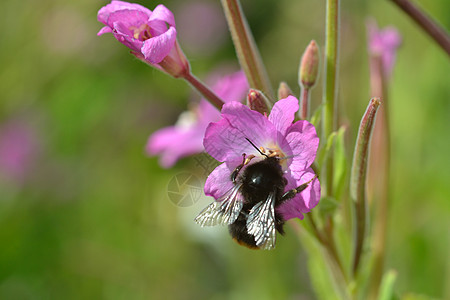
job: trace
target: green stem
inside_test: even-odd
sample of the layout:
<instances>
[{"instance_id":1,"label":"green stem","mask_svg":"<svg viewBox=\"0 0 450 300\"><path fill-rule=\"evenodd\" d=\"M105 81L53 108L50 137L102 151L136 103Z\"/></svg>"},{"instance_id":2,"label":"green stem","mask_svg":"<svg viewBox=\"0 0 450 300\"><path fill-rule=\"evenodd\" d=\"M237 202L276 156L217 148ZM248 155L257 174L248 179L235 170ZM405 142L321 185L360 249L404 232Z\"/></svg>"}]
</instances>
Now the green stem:
<instances>
[{"instance_id":1,"label":"green stem","mask_svg":"<svg viewBox=\"0 0 450 300\"><path fill-rule=\"evenodd\" d=\"M338 273L340 278L347 282L347 277L340 258L339 256L334 242L334 239L327 231L325 235L318 227L315 221L314 217L312 213L308 213L306 216L310 224L313 233L325 249L332 260L334 265L339 271Z\"/></svg>"},{"instance_id":2,"label":"green stem","mask_svg":"<svg viewBox=\"0 0 450 300\"><path fill-rule=\"evenodd\" d=\"M325 55L325 68L323 102L324 106L323 113L323 136L326 140L332 132L335 131L336 125L336 117L337 113L336 109L337 105L336 97L337 93L337 79L338 57L339 31L339 0L327 0L326 13L326 32ZM325 163L326 165L326 171L325 178L326 188L325 195L333 195L333 156L331 151L329 157Z\"/></svg>"},{"instance_id":3,"label":"green stem","mask_svg":"<svg viewBox=\"0 0 450 300\"><path fill-rule=\"evenodd\" d=\"M311 226L313 232L316 237L321 244L324 245L326 244L326 240L322 233L317 226L312 213L307 213L306 216Z\"/></svg>"},{"instance_id":4,"label":"green stem","mask_svg":"<svg viewBox=\"0 0 450 300\"><path fill-rule=\"evenodd\" d=\"M350 299L347 289L348 284L346 276L339 259L335 252L330 248L325 236L321 233L319 229L315 223L314 218L309 212L307 216L311 225L313 233L320 243L321 245L320 249L321 251L323 260L328 267L328 270L335 284L333 286L335 289L336 295L340 295L340 299ZM305 242L304 239L307 235L303 229L299 222L289 222L297 232L302 241ZM308 243L304 244L307 248ZM311 251L313 249L307 249ZM311 252L310 255L314 255Z\"/></svg>"},{"instance_id":5,"label":"green stem","mask_svg":"<svg viewBox=\"0 0 450 300\"><path fill-rule=\"evenodd\" d=\"M376 114L380 103L380 98L372 98L364 115L361 121L355 147L352 166L350 182L350 195L354 202L355 208L356 225L355 226L355 246L353 260L353 275L356 277L362 253L366 231L366 189L365 189L370 140L375 121Z\"/></svg>"},{"instance_id":6,"label":"green stem","mask_svg":"<svg viewBox=\"0 0 450 300\"><path fill-rule=\"evenodd\" d=\"M338 54L339 32L339 0L327 0L326 15L326 32L325 55L325 74L324 78L325 82L324 89L324 96L323 101L324 105L323 116L323 126L324 134L326 138L335 130L336 124L336 100L337 88L336 90L337 83Z\"/></svg>"},{"instance_id":7,"label":"green stem","mask_svg":"<svg viewBox=\"0 0 450 300\"><path fill-rule=\"evenodd\" d=\"M224 105L224 101L219 97L207 86L192 74L188 72L188 73L184 75L183 79L184 79L188 82L203 96L220 111L221 110L223 105Z\"/></svg>"},{"instance_id":8,"label":"green stem","mask_svg":"<svg viewBox=\"0 0 450 300\"><path fill-rule=\"evenodd\" d=\"M221 0L232 38L240 64L246 75L249 82L250 87L261 91L274 103L274 96L271 84L254 39L242 10L239 0Z\"/></svg>"},{"instance_id":9,"label":"green stem","mask_svg":"<svg viewBox=\"0 0 450 300\"><path fill-rule=\"evenodd\" d=\"M390 0L393 2L408 15L429 35L433 38L448 55L450 55L450 37L448 33L435 21L431 18L418 7L414 5L414 4L407 0Z\"/></svg>"}]
</instances>

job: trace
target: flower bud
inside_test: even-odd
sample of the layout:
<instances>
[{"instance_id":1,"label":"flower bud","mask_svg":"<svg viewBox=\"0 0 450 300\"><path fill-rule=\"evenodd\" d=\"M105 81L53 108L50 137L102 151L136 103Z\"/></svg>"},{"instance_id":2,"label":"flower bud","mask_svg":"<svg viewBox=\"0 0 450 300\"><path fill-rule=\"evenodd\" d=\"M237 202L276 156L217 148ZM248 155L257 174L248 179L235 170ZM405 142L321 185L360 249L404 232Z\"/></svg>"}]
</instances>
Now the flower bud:
<instances>
[{"instance_id":1,"label":"flower bud","mask_svg":"<svg viewBox=\"0 0 450 300\"><path fill-rule=\"evenodd\" d=\"M289 96L293 96L294 95L292 91L289 87L286 82L280 82L280 83L277 94L278 98L278 100L286 98Z\"/></svg>"},{"instance_id":2,"label":"flower bud","mask_svg":"<svg viewBox=\"0 0 450 300\"><path fill-rule=\"evenodd\" d=\"M251 109L259 112L264 115L265 113L267 114L269 113L269 109L270 103L268 99L261 91L254 89L250 89L247 98L247 106Z\"/></svg>"},{"instance_id":3,"label":"flower bud","mask_svg":"<svg viewBox=\"0 0 450 300\"><path fill-rule=\"evenodd\" d=\"M306 49L302 57L300 65L299 74L299 84L304 88L308 89L314 86L317 78L319 66L319 49L315 41L312 40Z\"/></svg>"}]
</instances>

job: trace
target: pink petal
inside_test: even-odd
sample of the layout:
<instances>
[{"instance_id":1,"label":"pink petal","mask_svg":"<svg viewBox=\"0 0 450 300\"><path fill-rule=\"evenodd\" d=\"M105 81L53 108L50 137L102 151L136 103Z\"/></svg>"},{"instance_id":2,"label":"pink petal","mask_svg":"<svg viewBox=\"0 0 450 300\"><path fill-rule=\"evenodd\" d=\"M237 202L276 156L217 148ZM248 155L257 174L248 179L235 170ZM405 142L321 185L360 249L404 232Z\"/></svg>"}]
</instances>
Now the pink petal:
<instances>
[{"instance_id":1,"label":"pink petal","mask_svg":"<svg viewBox=\"0 0 450 300\"><path fill-rule=\"evenodd\" d=\"M106 26L105 26L97 33L97 36L103 35L104 33L108 33L112 32L112 29L110 27Z\"/></svg>"},{"instance_id":2,"label":"pink petal","mask_svg":"<svg viewBox=\"0 0 450 300\"><path fill-rule=\"evenodd\" d=\"M308 212L319 203L320 197L321 192L319 180L316 178L311 182L305 190L298 194L293 198L287 201L277 208L277 212L281 213L284 219L288 220L292 218L298 218L303 219L303 214ZM314 171L310 168L300 174L300 180L296 180L291 176L287 175L286 177L288 180L288 184L285 191L295 188L306 182L307 182L315 176Z\"/></svg>"},{"instance_id":3,"label":"pink petal","mask_svg":"<svg viewBox=\"0 0 450 300\"><path fill-rule=\"evenodd\" d=\"M146 23L148 24L150 28L150 32L153 37L161 35L165 33L168 29L167 23L165 21L159 20L153 20Z\"/></svg>"},{"instance_id":4,"label":"pink petal","mask_svg":"<svg viewBox=\"0 0 450 300\"><path fill-rule=\"evenodd\" d=\"M127 32L128 28L124 27L122 23L117 23L113 25L116 27L113 31L114 36L118 41L126 46L132 50L140 53L143 42L139 40L133 38L132 35L123 32Z\"/></svg>"},{"instance_id":5,"label":"pink petal","mask_svg":"<svg viewBox=\"0 0 450 300\"><path fill-rule=\"evenodd\" d=\"M276 142L276 130L271 122L265 117L259 113L251 110L246 106L237 102L231 102L224 105L222 111L222 120L216 123L211 123L206 130L204 141L205 150L218 161L223 161L242 157L242 153L259 155L258 151L245 139L247 138L257 146L264 146Z\"/></svg>"},{"instance_id":6,"label":"pink petal","mask_svg":"<svg viewBox=\"0 0 450 300\"><path fill-rule=\"evenodd\" d=\"M163 5L159 4L154 10L150 18L148 23L151 28L151 33L154 37L155 36L161 35L169 29L166 28L168 28L167 24L169 24L169 27L175 27L175 22L173 13Z\"/></svg>"},{"instance_id":7,"label":"pink petal","mask_svg":"<svg viewBox=\"0 0 450 300\"><path fill-rule=\"evenodd\" d=\"M97 16L98 21L103 23L107 26L107 22L110 15L111 14L117 11L129 9L127 10L136 10L144 12L148 17L151 15L151 11L148 9L138 4L130 3L122 1L113 1L109 4L108 4L100 9Z\"/></svg>"},{"instance_id":8,"label":"pink petal","mask_svg":"<svg viewBox=\"0 0 450 300\"><path fill-rule=\"evenodd\" d=\"M171 26L175 27L175 21L173 13L163 5L159 4L153 11L153 12L150 17L149 21L158 20L163 21L167 23Z\"/></svg>"},{"instance_id":9,"label":"pink petal","mask_svg":"<svg viewBox=\"0 0 450 300\"><path fill-rule=\"evenodd\" d=\"M160 163L163 167L168 168L174 165L180 158L202 152L203 148L202 141L204 132L195 127L191 128L179 128L175 126L165 128L161 129L152 134L149 139L146 146L147 153L151 155L161 155Z\"/></svg>"},{"instance_id":10,"label":"pink petal","mask_svg":"<svg viewBox=\"0 0 450 300\"><path fill-rule=\"evenodd\" d=\"M115 28L114 24L121 24L123 29L123 34L127 34L133 36L133 32L129 29L134 27L139 28L142 24L146 24L148 21L148 16L143 12L136 10L121 10L110 14L106 25L110 26L111 28Z\"/></svg>"},{"instance_id":11,"label":"pink petal","mask_svg":"<svg viewBox=\"0 0 450 300\"><path fill-rule=\"evenodd\" d=\"M144 55L145 59L151 63L155 64L159 63L169 54L171 50L174 46L176 41L176 30L174 27L170 27L166 32L158 36L149 39L145 41L141 49L141 50Z\"/></svg>"},{"instance_id":12,"label":"pink petal","mask_svg":"<svg viewBox=\"0 0 450 300\"><path fill-rule=\"evenodd\" d=\"M269 116L269 120L273 123L276 128L281 134L283 137L286 133L286 130L291 126L293 122L295 117L295 113L299 110L299 101L293 96L288 96L287 98L277 101L273 107Z\"/></svg>"},{"instance_id":13,"label":"pink petal","mask_svg":"<svg viewBox=\"0 0 450 300\"><path fill-rule=\"evenodd\" d=\"M231 174L234 170L237 165L232 167L224 163L214 169L214 170L208 177L205 184L204 191L207 196L211 196L217 199L225 194L229 190L233 187L234 184L231 180Z\"/></svg>"},{"instance_id":14,"label":"pink petal","mask_svg":"<svg viewBox=\"0 0 450 300\"><path fill-rule=\"evenodd\" d=\"M229 102L233 101L242 102L245 98L249 90L249 86L244 71L239 71L231 75L223 77L214 85L213 89L219 97L221 97L225 102Z\"/></svg>"},{"instance_id":15,"label":"pink petal","mask_svg":"<svg viewBox=\"0 0 450 300\"><path fill-rule=\"evenodd\" d=\"M306 120L296 121L292 126L288 128L285 140L281 145L282 150L288 155L292 155L293 157L289 169L293 172L301 172L308 168L313 163L315 159L319 143L319 139L314 126Z\"/></svg>"},{"instance_id":16,"label":"pink petal","mask_svg":"<svg viewBox=\"0 0 450 300\"><path fill-rule=\"evenodd\" d=\"M113 34L117 40L134 51L139 52L142 46L143 42L133 37L134 33L130 28L138 28L147 21L148 18L146 14L140 11L134 10L123 10L112 13L108 19L108 24L113 30Z\"/></svg>"},{"instance_id":17,"label":"pink petal","mask_svg":"<svg viewBox=\"0 0 450 300\"><path fill-rule=\"evenodd\" d=\"M229 75L220 77L213 86L212 88L215 93L226 102L236 101L241 103L245 98L249 88L245 75L243 71L239 71ZM206 100L202 98L198 106L198 118L200 122L207 122L205 129L210 122L215 122L220 121L221 117L220 111Z\"/></svg>"}]
</instances>

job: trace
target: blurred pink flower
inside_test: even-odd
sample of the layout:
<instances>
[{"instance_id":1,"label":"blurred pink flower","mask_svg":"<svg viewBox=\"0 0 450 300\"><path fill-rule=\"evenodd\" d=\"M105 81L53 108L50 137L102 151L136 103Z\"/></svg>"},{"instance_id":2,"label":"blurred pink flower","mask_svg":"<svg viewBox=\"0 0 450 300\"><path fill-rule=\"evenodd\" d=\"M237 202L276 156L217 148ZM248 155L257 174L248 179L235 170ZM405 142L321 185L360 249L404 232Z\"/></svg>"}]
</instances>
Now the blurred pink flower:
<instances>
[{"instance_id":1,"label":"blurred pink flower","mask_svg":"<svg viewBox=\"0 0 450 300\"><path fill-rule=\"evenodd\" d=\"M285 160L281 163L284 175L288 183L285 188L285 192L301 185L314 178L315 174L310 166L315 159L319 143L315 128L312 124L305 120L301 120L294 123L295 114L299 108L299 102L293 95L276 102L269 116L267 117L258 112L251 110L246 106L237 102L226 103L223 107L220 121L210 124L205 132L204 144L206 152L219 161L224 163L217 167L209 176L205 185L205 194L218 200L233 189L234 183L230 180L231 175L238 165L242 163L242 156L245 152L246 156L254 155L256 160L265 158L246 139L251 140L258 147L274 151L281 157L293 157ZM317 205L320 199L320 180L314 179L305 190L283 203L275 210L283 216L284 220L295 218L303 219L303 214L308 212Z\"/></svg>"},{"instance_id":2,"label":"blurred pink flower","mask_svg":"<svg viewBox=\"0 0 450 300\"><path fill-rule=\"evenodd\" d=\"M12 182L21 183L26 179L30 170L36 159L38 150L38 144L36 135L33 129L27 124L19 120L12 120L6 123L5 123L0 126L0 177Z\"/></svg>"},{"instance_id":3,"label":"blurred pink flower","mask_svg":"<svg viewBox=\"0 0 450 300\"><path fill-rule=\"evenodd\" d=\"M98 33L98 35L111 32L117 40L132 50L132 54L149 64L158 68L175 77L179 77L189 71L189 64L177 42L177 34L174 17L171 11L167 9L164 5L159 5L152 11L140 5L121 1L112 1L111 3L101 8L98 13L97 17L98 21L106 25Z\"/></svg>"},{"instance_id":4,"label":"blurred pink flower","mask_svg":"<svg viewBox=\"0 0 450 300\"><path fill-rule=\"evenodd\" d=\"M211 104L206 99L202 99L197 105L193 105L192 109L181 114L176 124L159 130L151 135L146 146L146 150L149 155L160 155L160 163L163 167L168 168L174 165L180 158L199 153L204 152L203 141L206 128L212 122L220 120L220 112ZM225 76L218 80L212 88L216 94L227 102L244 100L249 87L244 73L240 71L230 75Z\"/></svg>"},{"instance_id":5,"label":"blurred pink flower","mask_svg":"<svg viewBox=\"0 0 450 300\"><path fill-rule=\"evenodd\" d=\"M371 20L367 22L368 40L368 46L370 55L377 55L381 56L383 71L385 76L390 77L392 72L395 61L397 49L401 45L402 39L397 29L391 26L385 28L381 30L379 29L375 20Z\"/></svg>"}]
</instances>

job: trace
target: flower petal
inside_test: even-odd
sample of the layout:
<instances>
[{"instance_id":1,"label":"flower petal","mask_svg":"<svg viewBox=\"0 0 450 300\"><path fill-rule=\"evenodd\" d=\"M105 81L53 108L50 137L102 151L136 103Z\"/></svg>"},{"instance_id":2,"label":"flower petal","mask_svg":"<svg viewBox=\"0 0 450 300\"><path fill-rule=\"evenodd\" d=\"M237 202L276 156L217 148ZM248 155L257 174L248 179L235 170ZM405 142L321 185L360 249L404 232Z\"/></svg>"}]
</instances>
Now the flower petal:
<instances>
[{"instance_id":1,"label":"flower petal","mask_svg":"<svg viewBox=\"0 0 450 300\"><path fill-rule=\"evenodd\" d=\"M277 212L281 213L285 221L293 218L298 218L303 219L303 214L308 212L317 205L320 199L321 189L319 180L316 178L311 182L305 190L298 194L293 198L284 202L281 206L277 208ZM288 184L286 187L286 191L295 188L308 181L312 179L315 175L314 171L310 168L300 174L300 180L296 180L291 176L287 174L285 177L288 179Z\"/></svg>"},{"instance_id":2,"label":"flower petal","mask_svg":"<svg viewBox=\"0 0 450 300\"><path fill-rule=\"evenodd\" d=\"M257 146L263 146L276 142L276 130L272 123L265 117L259 113L251 110L246 106L240 103L233 101L224 105L222 111L222 120L218 122L210 124L206 131L204 141L205 150L218 161L223 161L242 157L242 153L259 155L258 151L245 139L247 138Z\"/></svg>"},{"instance_id":3,"label":"flower petal","mask_svg":"<svg viewBox=\"0 0 450 300\"><path fill-rule=\"evenodd\" d=\"M248 92L249 87L244 71L239 71L227 76L222 77L214 86L213 89L219 97L221 97L225 102L229 102L233 101L242 102L245 98Z\"/></svg>"},{"instance_id":4,"label":"flower petal","mask_svg":"<svg viewBox=\"0 0 450 300\"><path fill-rule=\"evenodd\" d=\"M149 21L158 20L163 21L167 23L171 26L175 27L175 21L173 13L163 5L159 4L153 11L153 12L150 17Z\"/></svg>"},{"instance_id":5,"label":"flower petal","mask_svg":"<svg viewBox=\"0 0 450 300\"><path fill-rule=\"evenodd\" d=\"M122 33L127 34L133 36L132 28L138 28L142 25L148 23L148 16L144 13L140 11L136 10L121 10L110 14L106 25L110 26L111 28L115 28L114 24L121 24L122 28Z\"/></svg>"},{"instance_id":6,"label":"flower petal","mask_svg":"<svg viewBox=\"0 0 450 300\"><path fill-rule=\"evenodd\" d=\"M112 29L108 26L104 26L97 34L97 36L103 35L104 33L108 33L112 32Z\"/></svg>"},{"instance_id":7,"label":"flower petal","mask_svg":"<svg viewBox=\"0 0 450 300\"><path fill-rule=\"evenodd\" d=\"M232 74L226 76L222 76L218 79L216 79L216 83L212 86L212 90L221 98L226 102L236 101L241 103L245 98L249 88L245 74L243 71L239 71ZM216 122L221 119L221 115L219 111L209 102L205 99L203 97L199 103L197 111L198 117L199 122L206 122L205 129L210 122Z\"/></svg>"},{"instance_id":8,"label":"flower petal","mask_svg":"<svg viewBox=\"0 0 450 300\"><path fill-rule=\"evenodd\" d=\"M163 167L168 168L174 165L180 158L199 153L204 150L203 149L202 141L204 132L197 128L179 128L175 126L164 128L157 131L151 135L147 143L146 148L147 154L154 155L161 154L160 163Z\"/></svg>"},{"instance_id":9,"label":"flower petal","mask_svg":"<svg viewBox=\"0 0 450 300\"><path fill-rule=\"evenodd\" d=\"M144 55L145 59L151 63L155 64L159 63L169 54L171 50L174 46L176 41L176 30L174 27L170 27L166 32L158 36L153 37L145 41L141 49L141 50Z\"/></svg>"},{"instance_id":10,"label":"flower petal","mask_svg":"<svg viewBox=\"0 0 450 300\"><path fill-rule=\"evenodd\" d=\"M114 24L115 28L113 30L113 34L116 39L121 43L131 49L132 51L140 53L143 43L142 41L135 39L131 36L128 34L123 32L127 32L127 28L122 25L124 24L118 23Z\"/></svg>"},{"instance_id":11,"label":"flower petal","mask_svg":"<svg viewBox=\"0 0 450 300\"><path fill-rule=\"evenodd\" d=\"M269 116L269 120L273 123L276 128L281 134L283 137L286 133L286 130L291 126L293 121L294 121L295 115L299 108L299 101L293 96L288 96L288 97L280 100L275 103L273 107Z\"/></svg>"},{"instance_id":12,"label":"flower petal","mask_svg":"<svg viewBox=\"0 0 450 300\"><path fill-rule=\"evenodd\" d=\"M110 14L108 20L108 26L112 28L113 34L117 40L126 46L135 51L140 52L143 42L138 40L133 37L134 33L132 30L134 28L138 28L147 21L148 17L145 13L137 10L121 10Z\"/></svg>"},{"instance_id":13,"label":"flower petal","mask_svg":"<svg viewBox=\"0 0 450 300\"><path fill-rule=\"evenodd\" d=\"M148 9L145 7L138 4L125 2L123 1L113 1L109 4L108 4L100 9L97 16L98 21L104 23L106 26L110 15L111 14L118 11L123 10L137 10L143 12L147 15L147 18L151 16L152 12Z\"/></svg>"},{"instance_id":14,"label":"flower petal","mask_svg":"<svg viewBox=\"0 0 450 300\"><path fill-rule=\"evenodd\" d=\"M293 157L289 168L294 174L305 170L314 162L319 144L319 140L314 126L306 120L296 121L292 126L288 128L285 139L281 145L282 150L288 155L292 155Z\"/></svg>"},{"instance_id":15,"label":"flower petal","mask_svg":"<svg viewBox=\"0 0 450 300\"><path fill-rule=\"evenodd\" d=\"M211 196L217 199L225 194L229 190L233 187L234 184L231 180L231 175L234 170L236 166L232 167L224 163L214 169L212 173L208 177L205 184L204 191L207 196Z\"/></svg>"}]
</instances>

